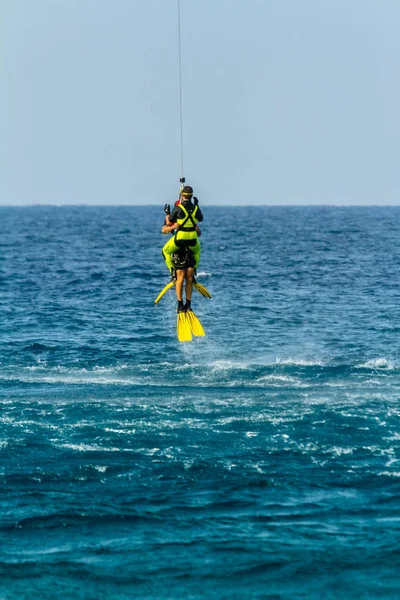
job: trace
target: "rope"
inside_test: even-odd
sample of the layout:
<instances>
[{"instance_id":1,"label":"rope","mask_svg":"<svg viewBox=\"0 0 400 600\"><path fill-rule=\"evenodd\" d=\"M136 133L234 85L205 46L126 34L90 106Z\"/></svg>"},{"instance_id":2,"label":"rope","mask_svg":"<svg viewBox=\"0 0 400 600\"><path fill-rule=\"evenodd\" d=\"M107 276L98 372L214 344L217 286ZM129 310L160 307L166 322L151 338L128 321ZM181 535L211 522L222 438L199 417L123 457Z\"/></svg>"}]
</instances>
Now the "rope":
<instances>
[{"instance_id":1,"label":"rope","mask_svg":"<svg viewBox=\"0 0 400 600\"><path fill-rule=\"evenodd\" d=\"M181 180L184 175L184 165L183 154L184 156L183 147L183 113L182 90L182 75L181 52L181 32L180 21L181 23L180 14L180 0L177 0L178 8L178 38L179 60L179 79L180 101L180 130L181 152Z\"/></svg>"}]
</instances>

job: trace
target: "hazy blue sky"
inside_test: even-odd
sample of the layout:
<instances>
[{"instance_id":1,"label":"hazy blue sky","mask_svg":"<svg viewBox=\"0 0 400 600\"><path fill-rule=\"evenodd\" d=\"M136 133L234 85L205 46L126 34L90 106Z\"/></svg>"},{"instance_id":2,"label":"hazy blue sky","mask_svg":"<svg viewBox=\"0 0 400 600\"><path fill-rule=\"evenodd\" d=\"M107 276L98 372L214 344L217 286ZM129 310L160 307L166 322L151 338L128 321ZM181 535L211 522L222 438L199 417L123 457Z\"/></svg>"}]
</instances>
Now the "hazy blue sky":
<instances>
[{"instance_id":1,"label":"hazy blue sky","mask_svg":"<svg viewBox=\"0 0 400 600\"><path fill-rule=\"evenodd\" d=\"M400 2L396 0L181 0L184 136L184 172L203 204L400 204L399 146L400 142ZM1 0L0 23L0 204L152 204L175 200L181 172L180 149L177 0Z\"/></svg>"}]
</instances>

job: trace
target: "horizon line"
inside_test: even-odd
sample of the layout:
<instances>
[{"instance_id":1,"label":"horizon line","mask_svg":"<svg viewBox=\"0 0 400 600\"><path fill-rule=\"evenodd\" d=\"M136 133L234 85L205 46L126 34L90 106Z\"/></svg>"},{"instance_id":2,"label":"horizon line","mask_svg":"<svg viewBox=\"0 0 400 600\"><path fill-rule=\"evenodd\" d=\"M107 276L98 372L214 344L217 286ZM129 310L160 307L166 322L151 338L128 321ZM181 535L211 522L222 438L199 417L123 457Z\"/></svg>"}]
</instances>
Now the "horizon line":
<instances>
[{"instance_id":1,"label":"horizon line","mask_svg":"<svg viewBox=\"0 0 400 600\"><path fill-rule=\"evenodd\" d=\"M298 204L294 203L286 204L205 204L201 203L202 206L224 208L243 208L247 207L256 208L264 207L275 208L316 208L320 207L351 208L361 208L372 207L377 208L400 207L400 203L376 204L372 203L364 204L342 204L332 203L310 204ZM154 203L146 204L99 204L77 203L70 204L42 203L29 203L25 204L0 204L0 208L35 208L43 207L66 208L74 207L97 208L145 208L163 206L163 203L158 204Z\"/></svg>"}]
</instances>

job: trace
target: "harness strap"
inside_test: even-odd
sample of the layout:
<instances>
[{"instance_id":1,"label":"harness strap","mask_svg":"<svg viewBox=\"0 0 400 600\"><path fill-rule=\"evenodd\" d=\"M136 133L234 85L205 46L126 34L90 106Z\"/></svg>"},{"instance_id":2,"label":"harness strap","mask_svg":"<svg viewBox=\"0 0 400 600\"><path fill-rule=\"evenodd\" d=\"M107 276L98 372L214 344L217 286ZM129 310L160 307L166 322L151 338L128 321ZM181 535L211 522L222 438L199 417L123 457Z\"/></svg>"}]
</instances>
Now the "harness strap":
<instances>
[{"instance_id":1,"label":"harness strap","mask_svg":"<svg viewBox=\"0 0 400 600\"><path fill-rule=\"evenodd\" d=\"M198 241L196 238L194 239L189 240L185 239L177 239L177 234L175 234L174 239L173 237L175 245L179 247L180 248L186 247L188 250L191 247L196 245Z\"/></svg>"},{"instance_id":2,"label":"harness strap","mask_svg":"<svg viewBox=\"0 0 400 600\"><path fill-rule=\"evenodd\" d=\"M180 231L187 231L185 232L195 231L195 228L196 224L191 213L188 212L185 207L181 206L181 211L183 208L183 211L187 213L187 217L186 218L180 227L179 226ZM185 227L185 226L188 221L191 221L192 225L192 227ZM197 211L197 205L194 210L194 215Z\"/></svg>"}]
</instances>

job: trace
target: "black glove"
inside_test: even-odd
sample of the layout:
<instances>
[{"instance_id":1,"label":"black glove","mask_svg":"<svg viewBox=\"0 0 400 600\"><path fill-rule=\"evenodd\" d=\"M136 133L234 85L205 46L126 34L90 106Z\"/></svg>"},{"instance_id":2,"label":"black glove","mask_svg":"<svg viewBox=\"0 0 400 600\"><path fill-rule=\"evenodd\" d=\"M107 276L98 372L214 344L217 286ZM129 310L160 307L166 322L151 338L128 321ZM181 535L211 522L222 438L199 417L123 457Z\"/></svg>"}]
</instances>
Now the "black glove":
<instances>
[{"instance_id":1,"label":"black glove","mask_svg":"<svg viewBox=\"0 0 400 600\"><path fill-rule=\"evenodd\" d=\"M193 202L197 207L198 205L198 198L193 196Z\"/></svg>"},{"instance_id":2,"label":"black glove","mask_svg":"<svg viewBox=\"0 0 400 600\"><path fill-rule=\"evenodd\" d=\"M164 211L166 215L169 215L170 213L170 204L165 204L164 207Z\"/></svg>"}]
</instances>

